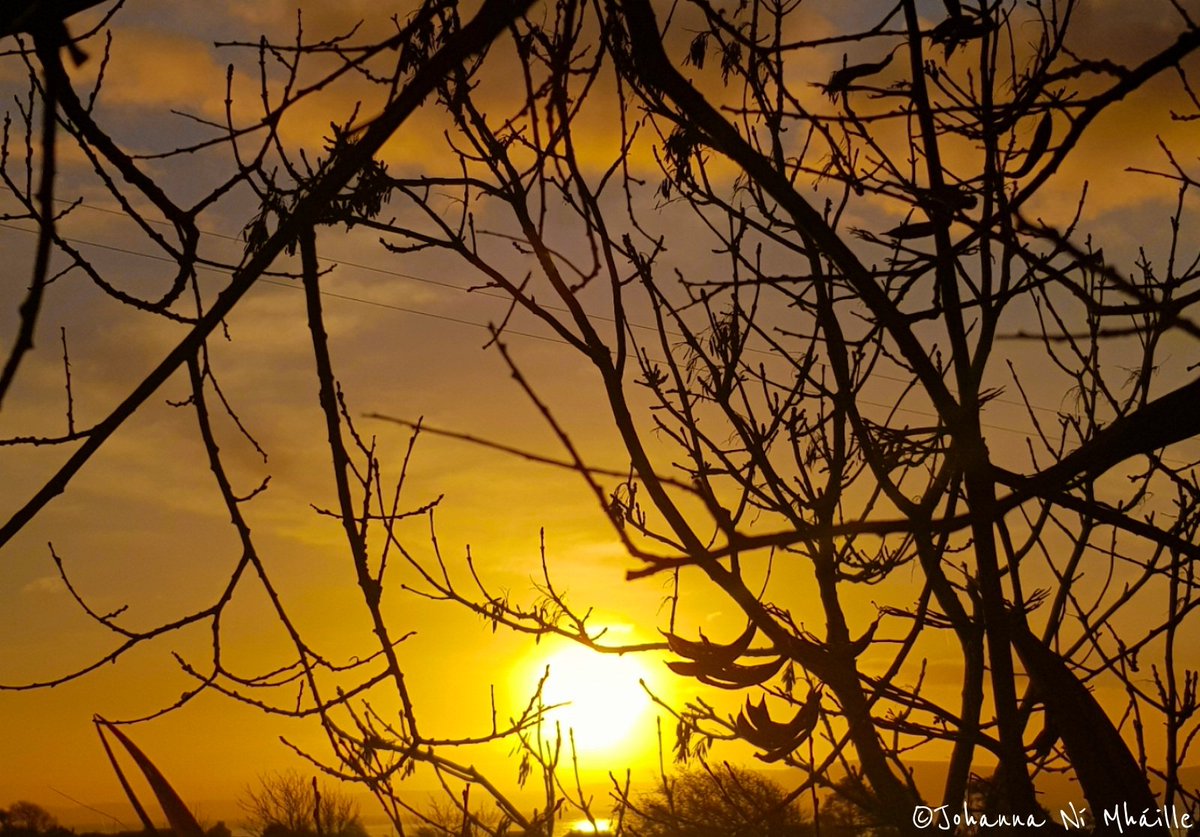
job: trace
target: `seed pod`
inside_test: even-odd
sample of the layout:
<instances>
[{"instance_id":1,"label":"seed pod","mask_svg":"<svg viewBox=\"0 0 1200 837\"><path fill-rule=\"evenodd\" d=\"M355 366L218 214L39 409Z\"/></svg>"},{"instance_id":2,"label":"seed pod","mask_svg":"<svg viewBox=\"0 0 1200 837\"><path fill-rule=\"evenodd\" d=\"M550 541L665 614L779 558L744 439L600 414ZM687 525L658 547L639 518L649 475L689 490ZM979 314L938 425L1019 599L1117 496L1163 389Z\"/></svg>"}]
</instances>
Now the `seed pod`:
<instances>
[{"instance_id":1,"label":"seed pod","mask_svg":"<svg viewBox=\"0 0 1200 837\"><path fill-rule=\"evenodd\" d=\"M883 236L898 240L906 240L927 237L933 235L937 228L936 224L931 221L905 223L885 232Z\"/></svg>"},{"instance_id":2,"label":"seed pod","mask_svg":"<svg viewBox=\"0 0 1200 837\"><path fill-rule=\"evenodd\" d=\"M1020 178L1029 174L1048 149L1053 131L1053 121L1052 114L1048 111L1043 116L1036 129L1022 165L1011 175L1015 178Z\"/></svg>"},{"instance_id":3,"label":"seed pod","mask_svg":"<svg viewBox=\"0 0 1200 837\"><path fill-rule=\"evenodd\" d=\"M784 658L780 657L772 662L750 665L744 665L733 663L722 665L712 662L687 661L668 661L667 666L675 673L692 677L707 685L730 690L746 688L764 683L776 675L783 666Z\"/></svg>"},{"instance_id":4,"label":"seed pod","mask_svg":"<svg viewBox=\"0 0 1200 837\"><path fill-rule=\"evenodd\" d=\"M864 63L845 67L834 72L826 83L820 86L832 101L838 94L847 92L851 84L859 79L873 75L881 71L889 65L894 55L894 51L881 61L872 63Z\"/></svg>"},{"instance_id":5,"label":"seed pod","mask_svg":"<svg viewBox=\"0 0 1200 837\"><path fill-rule=\"evenodd\" d=\"M734 723L735 730L742 739L765 752L757 757L764 761L773 762L786 757L810 737L819 719L821 707L821 687L812 691L791 721L779 722L773 720L767 707L765 698L754 704L747 698L744 710L739 713Z\"/></svg>"},{"instance_id":6,"label":"seed pod","mask_svg":"<svg viewBox=\"0 0 1200 837\"><path fill-rule=\"evenodd\" d=\"M751 622L739 637L727 645L713 643L701 633L701 642L689 641L668 632L661 632L666 637L669 649L680 656L693 660L723 665L733 663L748 650L756 631L755 625Z\"/></svg>"}]
</instances>

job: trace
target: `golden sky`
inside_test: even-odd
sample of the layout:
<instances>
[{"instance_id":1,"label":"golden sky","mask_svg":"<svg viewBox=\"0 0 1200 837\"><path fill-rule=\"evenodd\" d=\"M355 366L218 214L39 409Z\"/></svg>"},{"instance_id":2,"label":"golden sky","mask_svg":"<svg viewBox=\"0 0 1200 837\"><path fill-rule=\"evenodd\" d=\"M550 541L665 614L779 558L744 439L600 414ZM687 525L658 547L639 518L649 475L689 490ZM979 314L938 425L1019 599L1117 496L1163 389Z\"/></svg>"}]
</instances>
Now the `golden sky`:
<instances>
[{"instance_id":1,"label":"golden sky","mask_svg":"<svg viewBox=\"0 0 1200 837\"><path fill-rule=\"evenodd\" d=\"M185 380L172 380L91 461L69 488L0 553L0 683L52 679L109 651L115 641L81 614L58 578L47 544L51 542L81 593L101 612L124 607L131 625L144 626L211 602L237 559L237 545L196 437L193 414L165 403L186 396ZM464 291L480 280L443 256L388 257L369 230L322 231L319 252L332 271L325 282L327 324L339 376L354 414L380 412L559 456L553 435L511 378L482 326L504 317L504 301ZM273 281L251 290L211 349L224 391L270 457L268 463L226 426L221 443L238 484L248 489L270 474L270 489L248 506L259 546L296 618L334 659L355 655L369 639L337 526L309 507L333 505L301 292ZM437 516L439 546L463 584L467 545L487 581L519 601L535 601L541 529L556 582L620 642L653 642L666 622L664 578L625 583L629 560L585 487L574 475L453 440L426 436L418 443L405 496L413 507L445 494ZM637 724L631 734L618 722L580 745L593 772L630 766L653 776L653 711L636 686L642 676L667 700L681 702L696 690L671 684L660 658L589 665L557 640L535 645L448 605L396 592L386 599L397 632L416 631L399 647L418 710L439 736L486 732L492 683L502 719L518 712L545 665L555 660L565 683L551 682L551 700L574 700L593 717L616 705ZM126 147L151 153L211 134L175 111L221 120L228 63L240 116L257 108L257 58L252 49L214 48L213 42L294 36L295 2L128 2L112 22L113 47L96 116ZM0 693L0 806L23 797L59 808L57 790L91 803L115 800L120 793L90 723L91 716L138 717L171 703L193 682L177 669L172 650L203 666L207 629L189 629L53 690ZM65 431L60 325L69 337L76 420L83 425L104 415L184 333L183 327L129 311L82 281L49 301L36 346L0 415L0 437ZM1097 123L1033 209L1054 219L1073 206L1086 179L1090 184L1084 223L1119 253L1146 239L1160 248L1175 195L1161 183L1123 168L1164 166L1156 136L1189 159L1200 149L1194 123L1170 121L1163 112L1179 88L1164 78ZM187 799L230 799L262 772L296 764L278 737L319 748L316 727L274 719L212 694L133 732ZM509 343L525 374L561 412L579 449L599 465L623 467L594 376L542 325L517 317ZM168 266L147 257L147 241L98 188L82 155L64 147L62 192L84 198L61 228L130 289L162 286ZM1096 53L1126 61L1170 39L1170 5L1095 1L1079 12L1080 39ZM227 613L227 654L248 670L287 654L286 640L264 616L264 601L246 594ZM368 85L352 83L300 106L280 128L283 142L318 150L332 120L345 120L354 98L375 95ZM65 457L61 450L0 449L0 508L14 510ZM302 3L307 35L343 33L363 19L362 37L391 30L377 3ZM413 171L446 153L438 117L422 111L384 152L395 171ZM177 196L203 194L230 163L220 152L144 163ZM238 260L240 230L254 207L237 195L204 219L203 250L215 258ZM728 640L744 626L730 606L696 583L683 616L690 629ZM26 224L0 225L6 299L17 300L28 278L35 238ZM1029 421L1011 400L993 404L987 418L992 450L1021 450ZM600 106L579 137L599 167L613 154L612 123ZM392 424L359 418L359 430L376 437L393 470L403 457L408 432ZM813 5L806 33L831 33L846 25L850 4ZM931 688L955 689L954 648L930 648ZM8 54L0 64L6 104L23 95L27 81L19 58ZM481 749L470 758L512 783L516 772L507 747ZM857 208L854 222L876 225L897 211L882 202ZM1064 390L1049 380L1033 394L1040 407L1060 409ZM842 62L840 52L825 51L810 77L819 82ZM712 258L706 248L682 249L677 261L690 270ZM851 611L860 633L874 616L872 592ZM0 311L0 338L9 345L16 314L11 304ZM481 94L503 98L511 78L488 76ZM811 591L803 574L781 570L774 583ZM411 527L413 550L430 560L423 524ZM692 222L678 205L658 217L678 229ZM101 48L97 41L77 80L94 78ZM206 270L200 285L214 295L228 276ZM876 391L881 405L896 395L894 383L881 381ZM1200 450L1190 442L1175 455L1196 457Z\"/></svg>"}]
</instances>

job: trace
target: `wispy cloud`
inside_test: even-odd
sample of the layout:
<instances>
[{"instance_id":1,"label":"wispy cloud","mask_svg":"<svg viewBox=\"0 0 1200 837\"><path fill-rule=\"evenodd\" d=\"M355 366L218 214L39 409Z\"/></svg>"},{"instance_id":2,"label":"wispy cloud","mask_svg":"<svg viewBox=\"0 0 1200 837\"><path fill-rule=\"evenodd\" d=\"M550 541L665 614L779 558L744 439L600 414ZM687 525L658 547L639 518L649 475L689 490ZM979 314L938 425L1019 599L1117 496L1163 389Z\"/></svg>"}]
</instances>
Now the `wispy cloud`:
<instances>
[{"instance_id":1,"label":"wispy cloud","mask_svg":"<svg viewBox=\"0 0 1200 837\"><path fill-rule=\"evenodd\" d=\"M45 595L56 595L67 591L59 575L46 575L34 579L24 585L21 589L21 594L30 596Z\"/></svg>"}]
</instances>

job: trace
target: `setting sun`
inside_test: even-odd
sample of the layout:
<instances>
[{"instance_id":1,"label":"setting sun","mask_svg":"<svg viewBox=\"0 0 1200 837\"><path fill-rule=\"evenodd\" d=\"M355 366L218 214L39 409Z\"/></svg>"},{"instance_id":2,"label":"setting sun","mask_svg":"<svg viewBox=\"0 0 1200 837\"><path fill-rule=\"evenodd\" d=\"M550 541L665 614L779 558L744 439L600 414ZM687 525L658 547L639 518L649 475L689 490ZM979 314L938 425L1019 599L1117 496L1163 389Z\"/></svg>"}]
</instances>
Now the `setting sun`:
<instances>
[{"instance_id":1,"label":"setting sun","mask_svg":"<svg viewBox=\"0 0 1200 837\"><path fill-rule=\"evenodd\" d=\"M559 724L565 741L573 734L577 752L581 755L614 752L623 749L642 749L634 740L635 733L646 732L643 722L651 715L652 701L638 681L650 682L648 669L645 663L633 655L619 656L594 652L581 646L568 646L535 658L523 678L532 686L549 669L543 693L545 705L558 707L547 713L550 724Z\"/></svg>"}]
</instances>

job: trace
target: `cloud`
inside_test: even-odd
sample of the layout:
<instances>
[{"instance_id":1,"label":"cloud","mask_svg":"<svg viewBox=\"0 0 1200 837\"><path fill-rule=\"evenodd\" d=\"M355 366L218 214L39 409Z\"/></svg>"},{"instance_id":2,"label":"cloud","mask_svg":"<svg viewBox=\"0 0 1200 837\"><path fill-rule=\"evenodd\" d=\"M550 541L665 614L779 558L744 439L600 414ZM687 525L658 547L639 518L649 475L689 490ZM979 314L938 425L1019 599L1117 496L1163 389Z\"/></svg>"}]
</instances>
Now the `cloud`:
<instances>
[{"instance_id":1,"label":"cloud","mask_svg":"<svg viewBox=\"0 0 1200 837\"><path fill-rule=\"evenodd\" d=\"M102 101L109 104L180 107L188 110L215 113L222 103L225 86L225 66L219 62L207 44L192 37L163 30L138 27L119 27L114 30L114 40L111 57L105 72ZM93 78L100 68L100 61L94 60L86 63L82 69ZM77 80L81 86L89 76Z\"/></svg>"},{"instance_id":2,"label":"cloud","mask_svg":"<svg viewBox=\"0 0 1200 837\"><path fill-rule=\"evenodd\" d=\"M57 595L66 592L66 588L59 576L55 575L46 575L34 579L24 585L21 589L21 595Z\"/></svg>"},{"instance_id":3,"label":"cloud","mask_svg":"<svg viewBox=\"0 0 1200 837\"><path fill-rule=\"evenodd\" d=\"M362 40L375 39L395 31L391 21L393 15L403 22L419 5L411 2L398 9L394 4L378 4L360 0L342 0L336 3L307 4L303 9L302 16L298 18L298 4L295 0L266 0L262 2L250 3L241 2L224 4L226 14L251 27L275 33L282 31L294 32L298 19L302 22L306 40L310 41L347 34L361 23Z\"/></svg>"}]
</instances>

